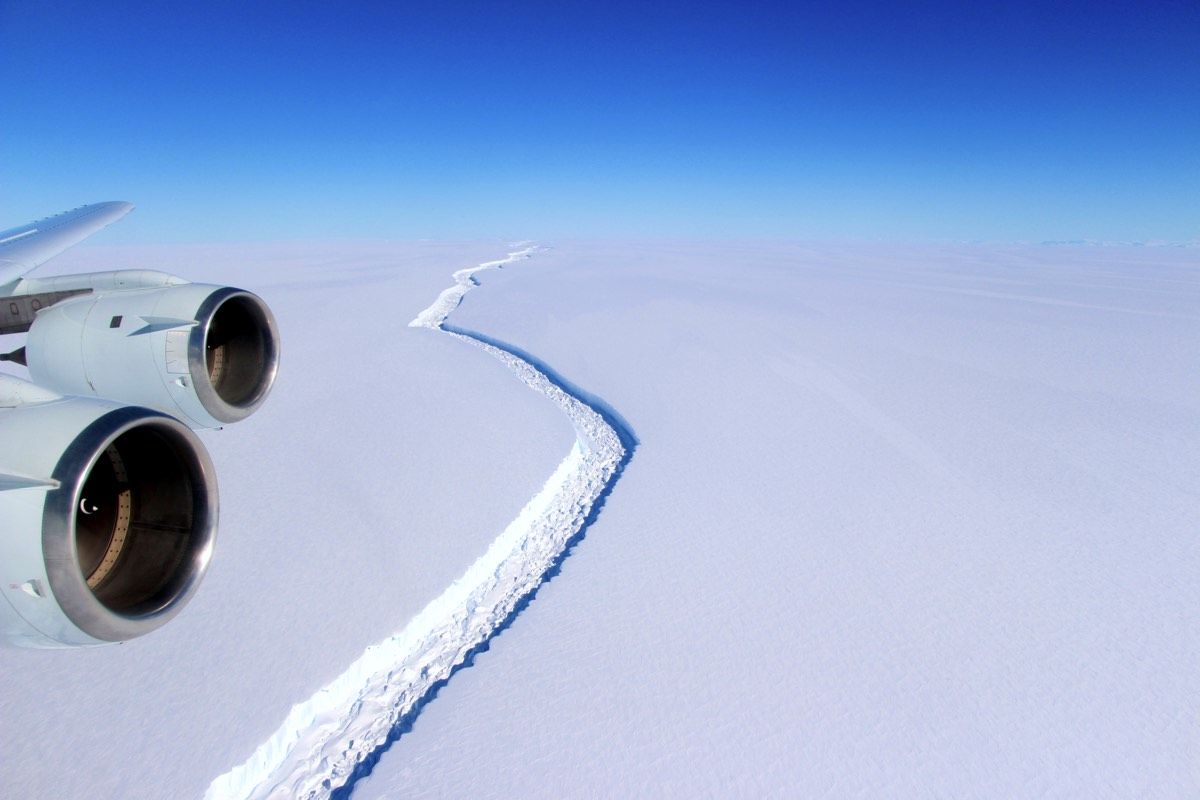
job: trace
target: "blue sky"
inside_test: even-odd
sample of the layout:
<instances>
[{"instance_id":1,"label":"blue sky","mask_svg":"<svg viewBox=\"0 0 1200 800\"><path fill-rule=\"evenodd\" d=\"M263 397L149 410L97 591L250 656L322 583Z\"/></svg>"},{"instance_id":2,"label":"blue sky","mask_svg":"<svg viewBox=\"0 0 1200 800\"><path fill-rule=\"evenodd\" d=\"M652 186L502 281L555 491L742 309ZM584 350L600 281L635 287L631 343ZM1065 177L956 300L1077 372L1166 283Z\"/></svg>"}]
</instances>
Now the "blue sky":
<instances>
[{"instance_id":1,"label":"blue sky","mask_svg":"<svg viewBox=\"0 0 1200 800\"><path fill-rule=\"evenodd\" d=\"M139 204L137 214L104 235L108 241L199 241L333 238L653 236L951 239L1200 239L1200 7L1195 2L1081 3L370 3L49 3L0 1L0 80L5 97L0 142L0 227L97 199L127 199Z\"/></svg>"}]
</instances>

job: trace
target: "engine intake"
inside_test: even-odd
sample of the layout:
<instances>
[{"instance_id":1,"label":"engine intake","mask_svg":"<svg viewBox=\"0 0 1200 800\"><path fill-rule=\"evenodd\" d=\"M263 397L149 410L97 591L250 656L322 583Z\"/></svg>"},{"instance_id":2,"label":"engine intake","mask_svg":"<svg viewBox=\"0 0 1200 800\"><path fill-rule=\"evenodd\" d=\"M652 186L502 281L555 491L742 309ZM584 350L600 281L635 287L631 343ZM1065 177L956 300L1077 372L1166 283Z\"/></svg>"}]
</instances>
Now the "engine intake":
<instances>
[{"instance_id":1,"label":"engine intake","mask_svg":"<svg viewBox=\"0 0 1200 800\"><path fill-rule=\"evenodd\" d=\"M17 618L7 618L0 607L0 625L10 641L35 646L65 646L122 641L156 630L180 611L195 591L208 567L217 530L218 498L213 466L196 435L179 421L150 410L81 398L11 409L0 420L0 433L19 439L33 439L49 449L64 429L76 434L46 456L26 450L25 463L16 466L25 474L43 473L42 465L28 462L48 459L49 487L0 491L0 513L15 524L0 544L4 594Z\"/></svg>"},{"instance_id":2,"label":"engine intake","mask_svg":"<svg viewBox=\"0 0 1200 800\"><path fill-rule=\"evenodd\" d=\"M224 287L213 293L198 310L197 318L201 322L192 329L188 342L189 367L200 403L215 419L226 423L238 421L250 415L264 402L272 386L278 367L278 336L273 316L263 301L252 293Z\"/></svg>"},{"instance_id":3,"label":"engine intake","mask_svg":"<svg viewBox=\"0 0 1200 800\"><path fill-rule=\"evenodd\" d=\"M254 294L239 289L195 284L185 284L145 289L105 291L73 297L39 311L28 332L24 356L35 382L64 394L102 397L164 411L198 428L215 427L242 420L258 409L268 396L279 367L279 337L274 317L264 302Z\"/></svg>"}]
</instances>

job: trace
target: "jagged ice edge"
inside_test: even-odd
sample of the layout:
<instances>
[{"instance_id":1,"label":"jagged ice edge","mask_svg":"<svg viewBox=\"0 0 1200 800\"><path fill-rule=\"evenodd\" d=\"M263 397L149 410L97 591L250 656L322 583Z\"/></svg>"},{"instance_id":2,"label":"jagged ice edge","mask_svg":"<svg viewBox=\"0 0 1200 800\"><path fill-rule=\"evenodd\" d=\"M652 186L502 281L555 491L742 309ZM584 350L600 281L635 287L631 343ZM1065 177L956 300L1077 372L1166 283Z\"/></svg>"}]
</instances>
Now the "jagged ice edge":
<instances>
[{"instance_id":1,"label":"jagged ice edge","mask_svg":"<svg viewBox=\"0 0 1200 800\"><path fill-rule=\"evenodd\" d=\"M542 577L585 521L592 506L612 478L626 452L616 431L593 409L552 383L545 375L520 357L465 334L441 331L484 350L510 368L527 386L553 400L575 425L576 442L542 488L467 571L396 634L368 648L347 670L304 702L293 707L281 727L242 764L215 779L204 796L208 800L231 798L324 798L341 785L364 758L385 742L393 728L435 684L447 678L476 646L490 637L520 601L540 584ZM473 274L529 257L536 249L532 245L498 260L454 272L454 283L409 324L438 330L476 282Z\"/></svg>"}]
</instances>

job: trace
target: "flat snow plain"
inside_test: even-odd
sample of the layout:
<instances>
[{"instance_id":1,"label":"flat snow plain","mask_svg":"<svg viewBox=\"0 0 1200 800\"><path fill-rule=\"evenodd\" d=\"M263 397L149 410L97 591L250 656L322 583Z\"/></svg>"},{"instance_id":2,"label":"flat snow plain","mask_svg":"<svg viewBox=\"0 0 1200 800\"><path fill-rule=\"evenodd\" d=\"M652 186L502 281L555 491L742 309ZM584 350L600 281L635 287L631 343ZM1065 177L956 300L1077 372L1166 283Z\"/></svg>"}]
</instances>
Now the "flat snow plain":
<instances>
[{"instance_id":1,"label":"flat snow plain","mask_svg":"<svg viewBox=\"0 0 1200 800\"><path fill-rule=\"evenodd\" d=\"M564 243L507 271L485 274L451 321L527 350L606 401L628 421L640 444L595 525L516 622L449 684L357 787L356 798L635 796L708 797L1184 797L1200 793L1200 493L1200 263L1196 251L1141 248L609 245Z\"/></svg>"},{"instance_id":2,"label":"flat snow plain","mask_svg":"<svg viewBox=\"0 0 1200 800\"><path fill-rule=\"evenodd\" d=\"M354 798L633 796L1194 796L1200 788L1196 665L1200 656L1200 492L1200 261L1195 250L1143 248L592 243L558 243L500 271L483 271L447 323L527 356L617 415L638 444L603 507L549 582L352 782ZM82 249L55 262L55 270L150 266L259 291L278 313L284 336L284 372L262 413L208 437L222 485L222 531L212 571L191 606L162 632L122 646L77 653L0 651L7 682L0 703L0 794L57 797L198 797L278 730L291 708L337 677L370 645L394 634L465 570L560 468L577 437L559 408L523 384L494 354L442 332L405 327L466 267L505 257L506 243L260 248Z\"/></svg>"}]
</instances>

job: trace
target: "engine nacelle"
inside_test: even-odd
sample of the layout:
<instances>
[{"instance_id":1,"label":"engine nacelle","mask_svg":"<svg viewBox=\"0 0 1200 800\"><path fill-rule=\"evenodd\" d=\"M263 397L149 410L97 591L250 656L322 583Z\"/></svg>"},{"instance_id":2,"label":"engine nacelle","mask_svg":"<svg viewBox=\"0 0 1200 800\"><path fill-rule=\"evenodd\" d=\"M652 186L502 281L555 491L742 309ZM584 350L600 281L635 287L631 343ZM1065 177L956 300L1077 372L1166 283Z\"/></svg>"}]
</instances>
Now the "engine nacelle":
<instances>
[{"instance_id":1,"label":"engine nacelle","mask_svg":"<svg viewBox=\"0 0 1200 800\"><path fill-rule=\"evenodd\" d=\"M33 647L69 647L122 641L146 634L170 620L190 599L208 567L216 535L218 508L217 488L212 463L195 434L180 421L151 410L96 399L75 397L0 409L0 521L0 635L7 643Z\"/></svg>"},{"instance_id":2,"label":"engine nacelle","mask_svg":"<svg viewBox=\"0 0 1200 800\"><path fill-rule=\"evenodd\" d=\"M198 284L185 284L153 288L98 292L73 297L39 311L29 330L24 350L33 381L63 394L100 397L164 411L198 428L212 428L246 418L263 403L273 384L278 367L279 340L275 319L266 304L255 295L239 289Z\"/></svg>"}]
</instances>

